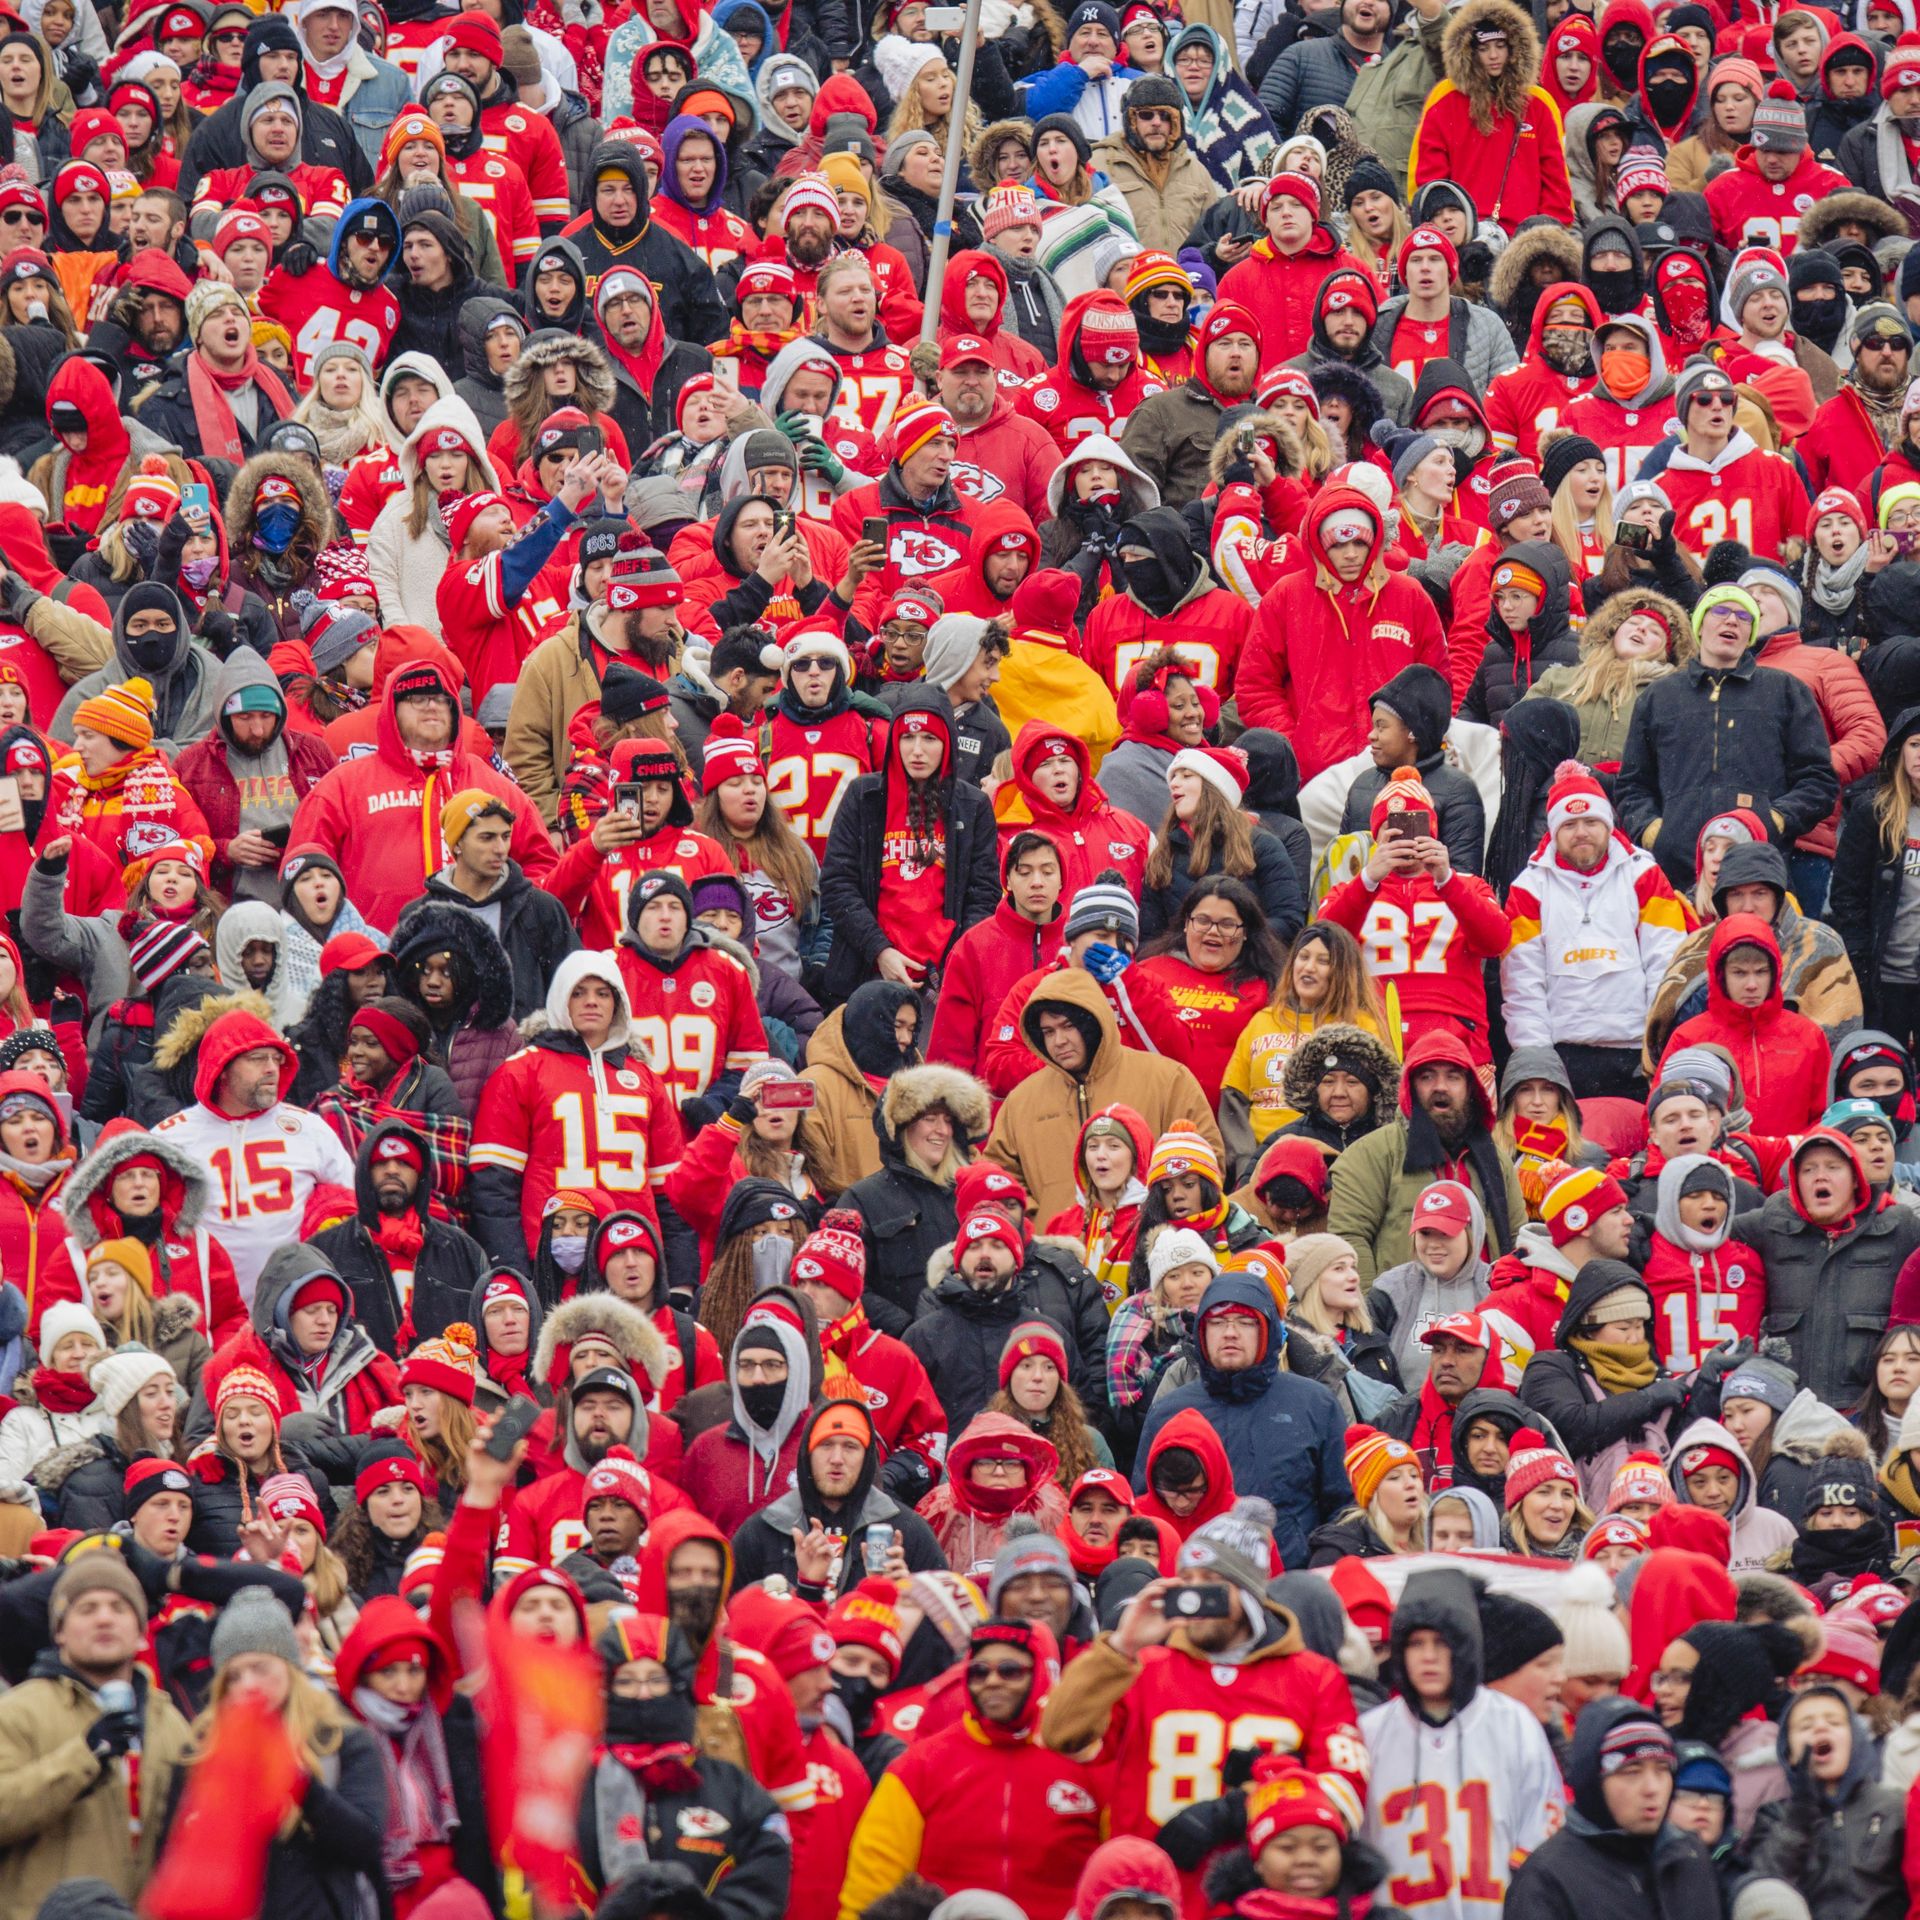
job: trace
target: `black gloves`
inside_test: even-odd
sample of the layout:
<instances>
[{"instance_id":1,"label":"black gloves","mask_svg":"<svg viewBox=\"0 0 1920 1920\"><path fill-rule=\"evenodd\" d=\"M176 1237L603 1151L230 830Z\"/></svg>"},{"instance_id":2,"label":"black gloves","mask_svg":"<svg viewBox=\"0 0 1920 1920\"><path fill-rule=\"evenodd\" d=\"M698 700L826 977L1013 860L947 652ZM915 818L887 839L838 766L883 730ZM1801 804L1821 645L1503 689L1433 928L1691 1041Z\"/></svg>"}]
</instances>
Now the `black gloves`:
<instances>
[{"instance_id":1,"label":"black gloves","mask_svg":"<svg viewBox=\"0 0 1920 1920\"><path fill-rule=\"evenodd\" d=\"M87 1748L104 1769L114 1760L124 1757L140 1738L142 1727L141 1715L137 1708L104 1713L93 1723L86 1736Z\"/></svg>"}]
</instances>

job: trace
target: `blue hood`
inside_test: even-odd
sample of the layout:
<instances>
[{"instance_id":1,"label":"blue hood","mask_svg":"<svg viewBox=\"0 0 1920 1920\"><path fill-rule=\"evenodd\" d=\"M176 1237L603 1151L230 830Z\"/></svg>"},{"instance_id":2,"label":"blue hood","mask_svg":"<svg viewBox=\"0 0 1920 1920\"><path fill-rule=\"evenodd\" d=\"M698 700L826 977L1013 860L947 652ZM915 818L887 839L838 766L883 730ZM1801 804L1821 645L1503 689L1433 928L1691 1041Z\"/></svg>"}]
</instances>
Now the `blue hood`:
<instances>
[{"instance_id":1,"label":"blue hood","mask_svg":"<svg viewBox=\"0 0 1920 1920\"><path fill-rule=\"evenodd\" d=\"M1285 1336L1279 1311L1269 1287L1254 1274L1222 1273L1208 1286L1199 1306L1197 1328L1203 1328L1207 1314L1226 1306L1242 1307L1260 1314L1267 1328L1265 1352L1255 1366L1236 1373L1221 1374L1208 1364L1200 1347L1198 1365L1208 1391L1234 1399L1257 1397L1276 1376Z\"/></svg>"},{"instance_id":2,"label":"blue hood","mask_svg":"<svg viewBox=\"0 0 1920 1920\"><path fill-rule=\"evenodd\" d=\"M340 253L346 233L359 216L371 210L383 216L392 253L391 265L398 262L401 243L401 234L397 215L384 200L370 196L353 199L347 204L334 228L327 258L328 269L341 278Z\"/></svg>"},{"instance_id":3,"label":"blue hood","mask_svg":"<svg viewBox=\"0 0 1920 1920\"><path fill-rule=\"evenodd\" d=\"M707 214L720 205L728 181L728 163L725 143L718 139L704 120L692 115L678 114L668 122L662 136L663 163L658 188L659 194L695 214ZM716 153L717 169L712 191L704 203L696 205L683 197L677 184L677 160L681 144L694 133L710 140Z\"/></svg>"},{"instance_id":4,"label":"blue hood","mask_svg":"<svg viewBox=\"0 0 1920 1920\"><path fill-rule=\"evenodd\" d=\"M714 24L725 31L735 19L745 15L750 29L758 29L762 42L760 54L748 64L749 75L757 77L759 68L767 58L781 50L781 42L771 16L758 0L724 0L713 11Z\"/></svg>"}]
</instances>

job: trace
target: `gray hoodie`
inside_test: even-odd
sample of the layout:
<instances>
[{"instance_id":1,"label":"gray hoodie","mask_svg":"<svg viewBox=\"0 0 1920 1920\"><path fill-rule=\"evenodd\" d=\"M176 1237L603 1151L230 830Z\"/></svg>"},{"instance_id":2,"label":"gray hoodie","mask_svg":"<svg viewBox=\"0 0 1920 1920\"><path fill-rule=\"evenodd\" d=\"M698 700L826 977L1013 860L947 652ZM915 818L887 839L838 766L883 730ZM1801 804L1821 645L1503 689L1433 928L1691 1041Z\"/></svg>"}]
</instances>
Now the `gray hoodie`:
<instances>
[{"instance_id":1,"label":"gray hoodie","mask_svg":"<svg viewBox=\"0 0 1920 1920\"><path fill-rule=\"evenodd\" d=\"M1414 1258L1397 1265L1376 1276L1367 1294L1376 1322L1384 1319L1377 1304L1383 1299L1392 1305L1392 1325L1386 1331L1395 1362L1404 1381L1416 1381L1426 1374L1428 1356L1421 1338L1428 1326L1444 1316L1472 1311L1492 1288L1488 1261L1476 1255L1452 1280L1440 1281ZM1486 1223L1484 1209L1477 1195L1467 1188L1471 1209L1470 1245L1484 1246Z\"/></svg>"}]
</instances>

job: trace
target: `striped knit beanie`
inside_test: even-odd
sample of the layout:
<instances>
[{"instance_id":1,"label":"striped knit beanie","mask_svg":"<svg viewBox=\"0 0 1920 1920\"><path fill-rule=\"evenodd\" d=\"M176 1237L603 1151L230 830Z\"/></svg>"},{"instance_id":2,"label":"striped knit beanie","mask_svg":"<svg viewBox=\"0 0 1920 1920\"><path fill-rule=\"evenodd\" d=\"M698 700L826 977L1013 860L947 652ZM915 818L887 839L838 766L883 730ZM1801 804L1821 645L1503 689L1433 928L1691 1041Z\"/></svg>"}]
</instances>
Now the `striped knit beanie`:
<instances>
[{"instance_id":1,"label":"striped knit beanie","mask_svg":"<svg viewBox=\"0 0 1920 1920\"><path fill-rule=\"evenodd\" d=\"M105 687L97 694L81 702L74 712L74 724L101 734L135 751L149 750L154 738L154 696L150 682L137 676L121 684Z\"/></svg>"},{"instance_id":2,"label":"striped knit beanie","mask_svg":"<svg viewBox=\"0 0 1920 1920\"><path fill-rule=\"evenodd\" d=\"M1119 873L1109 868L1074 893L1062 929L1063 939L1070 941L1086 932L1101 930L1118 933L1130 943L1138 941L1140 926L1138 906Z\"/></svg>"},{"instance_id":3,"label":"striped knit beanie","mask_svg":"<svg viewBox=\"0 0 1920 1920\"><path fill-rule=\"evenodd\" d=\"M172 922L154 922L127 945L129 969L142 992L151 996L163 982L199 955L208 951L207 942L191 925Z\"/></svg>"},{"instance_id":4,"label":"striped knit beanie","mask_svg":"<svg viewBox=\"0 0 1920 1920\"><path fill-rule=\"evenodd\" d=\"M1225 1183L1220 1161L1212 1146L1197 1130L1192 1121L1176 1120L1156 1143L1147 1175L1149 1188L1162 1179L1195 1173L1211 1181L1216 1188L1224 1192Z\"/></svg>"}]
</instances>

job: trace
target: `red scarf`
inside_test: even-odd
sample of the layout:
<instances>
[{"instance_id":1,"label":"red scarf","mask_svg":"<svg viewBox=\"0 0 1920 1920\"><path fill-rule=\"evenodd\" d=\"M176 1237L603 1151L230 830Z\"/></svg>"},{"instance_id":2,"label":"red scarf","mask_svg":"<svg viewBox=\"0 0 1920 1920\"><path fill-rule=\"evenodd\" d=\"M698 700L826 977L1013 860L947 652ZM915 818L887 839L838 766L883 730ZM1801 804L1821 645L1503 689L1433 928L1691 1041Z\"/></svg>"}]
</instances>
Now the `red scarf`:
<instances>
[{"instance_id":1,"label":"red scarf","mask_svg":"<svg viewBox=\"0 0 1920 1920\"><path fill-rule=\"evenodd\" d=\"M1452 1450L1454 1407L1442 1399L1429 1376L1422 1383L1415 1427L1408 1442L1425 1461L1427 1483L1431 1490L1437 1491L1451 1484L1453 1459Z\"/></svg>"},{"instance_id":2,"label":"red scarf","mask_svg":"<svg viewBox=\"0 0 1920 1920\"><path fill-rule=\"evenodd\" d=\"M684 1742L650 1746L612 1745L602 1749L636 1776L655 1797L696 1792L701 1788L700 1776L691 1764L693 1748Z\"/></svg>"},{"instance_id":3,"label":"red scarf","mask_svg":"<svg viewBox=\"0 0 1920 1920\"><path fill-rule=\"evenodd\" d=\"M279 419L287 419L295 405L277 375L260 362L255 348L250 340L241 367L229 373L214 368L197 349L187 356L188 387L203 456L225 460L237 466L247 458L233 408L225 396L255 380Z\"/></svg>"},{"instance_id":4,"label":"red scarf","mask_svg":"<svg viewBox=\"0 0 1920 1920\"><path fill-rule=\"evenodd\" d=\"M396 1216L380 1213L372 1230L373 1236L391 1263L410 1269L416 1265L424 1244L424 1228L416 1211L410 1207L405 1214Z\"/></svg>"},{"instance_id":5,"label":"red scarf","mask_svg":"<svg viewBox=\"0 0 1920 1920\"><path fill-rule=\"evenodd\" d=\"M1512 1126L1516 1153L1542 1159L1564 1160L1568 1143L1568 1129L1564 1119L1543 1123L1523 1121L1516 1116Z\"/></svg>"},{"instance_id":6,"label":"red scarf","mask_svg":"<svg viewBox=\"0 0 1920 1920\"><path fill-rule=\"evenodd\" d=\"M1305 1896L1262 1887L1243 1895L1235 1902L1232 1912L1246 1920L1364 1920L1371 1908L1372 1895L1355 1892L1318 1897Z\"/></svg>"},{"instance_id":7,"label":"red scarf","mask_svg":"<svg viewBox=\"0 0 1920 1920\"><path fill-rule=\"evenodd\" d=\"M1093 1546L1082 1537L1067 1518L1060 1525L1056 1534L1064 1546L1075 1572L1089 1582L1098 1578L1117 1558L1117 1541L1101 1547Z\"/></svg>"},{"instance_id":8,"label":"red scarf","mask_svg":"<svg viewBox=\"0 0 1920 1920\"><path fill-rule=\"evenodd\" d=\"M653 397L655 382L666 351L667 339L657 300L650 303L649 330L638 354L626 351L603 329L599 334L599 342L617 365L626 369L649 402Z\"/></svg>"},{"instance_id":9,"label":"red scarf","mask_svg":"<svg viewBox=\"0 0 1920 1920\"><path fill-rule=\"evenodd\" d=\"M709 351L713 358L745 358L749 353L769 362L786 346L802 335L799 327L773 330L747 329L738 319L731 321L728 338L710 347Z\"/></svg>"},{"instance_id":10,"label":"red scarf","mask_svg":"<svg viewBox=\"0 0 1920 1920\"><path fill-rule=\"evenodd\" d=\"M77 1414L92 1405L96 1397L95 1390L85 1375L56 1370L44 1365L35 1368L31 1378L32 1390L41 1409L50 1413Z\"/></svg>"},{"instance_id":11,"label":"red scarf","mask_svg":"<svg viewBox=\"0 0 1920 1920\"><path fill-rule=\"evenodd\" d=\"M531 1354L530 1350L509 1356L489 1349L485 1363L487 1375L507 1391L509 1396L528 1393L527 1372Z\"/></svg>"}]
</instances>

